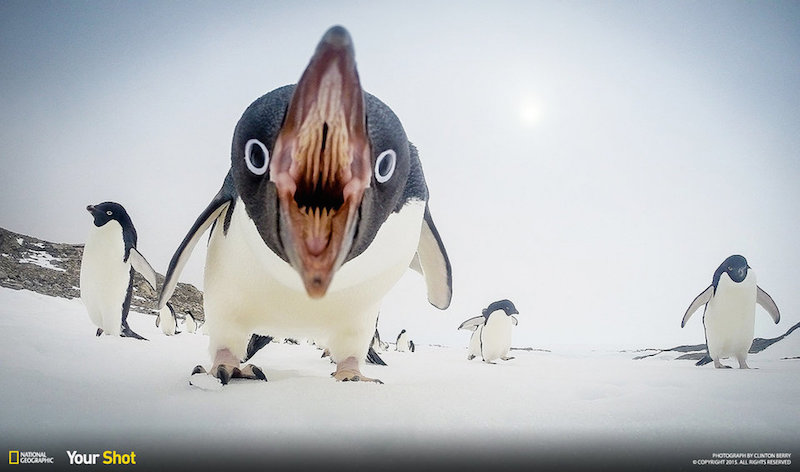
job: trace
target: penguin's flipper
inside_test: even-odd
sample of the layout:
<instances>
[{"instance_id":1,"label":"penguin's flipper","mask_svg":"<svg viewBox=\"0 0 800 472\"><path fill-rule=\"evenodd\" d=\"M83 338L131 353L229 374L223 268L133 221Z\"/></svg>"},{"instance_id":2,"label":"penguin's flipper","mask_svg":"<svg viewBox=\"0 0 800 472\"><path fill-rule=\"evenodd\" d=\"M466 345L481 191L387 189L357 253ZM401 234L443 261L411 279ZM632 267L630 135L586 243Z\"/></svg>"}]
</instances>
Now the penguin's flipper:
<instances>
[{"instance_id":1,"label":"penguin's flipper","mask_svg":"<svg viewBox=\"0 0 800 472\"><path fill-rule=\"evenodd\" d=\"M465 321L460 325L458 329L466 329L471 331L475 331L478 327L484 324L486 320L484 316L480 315L469 319Z\"/></svg>"},{"instance_id":2,"label":"penguin's flipper","mask_svg":"<svg viewBox=\"0 0 800 472\"><path fill-rule=\"evenodd\" d=\"M515 326L519 325L518 324L518 319L516 317L512 316L511 315L512 324Z\"/></svg>"},{"instance_id":3,"label":"penguin's flipper","mask_svg":"<svg viewBox=\"0 0 800 472\"><path fill-rule=\"evenodd\" d=\"M436 307L443 310L449 307L452 296L452 278L451 265L442 241L432 219L428 206L426 205L417 251L409 266L424 276L427 288L427 294L429 302Z\"/></svg>"},{"instance_id":4,"label":"penguin's flipper","mask_svg":"<svg viewBox=\"0 0 800 472\"><path fill-rule=\"evenodd\" d=\"M692 315L700 306L704 305L710 301L714 293L714 285L710 285L706 289L695 298L685 313L681 323L682 329Z\"/></svg>"},{"instance_id":5,"label":"penguin's flipper","mask_svg":"<svg viewBox=\"0 0 800 472\"><path fill-rule=\"evenodd\" d=\"M172 295L178 282L178 278L197 243L208 228L212 226L219 216L232 205L236 197L232 174L228 172L222 187L209 204L196 220L172 257L159 296L157 310L163 308Z\"/></svg>"},{"instance_id":6,"label":"penguin's flipper","mask_svg":"<svg viewBox=\"0 0 800 472\"><path fill-rule=\"evenodd\" d=\"M772 318L775 324L779 323L780 319L780 313L778 308L771 296L764 291L764 290L757 286L757 297L756 302L764 308L769 314Z\"/></svg>"},{"instance_id":7,"label":"penguin's flipper","mask_svg":"<svg viewBox=\"0 0 800 472\"><path fill-rule=\"evenodd\" d=\"M372 347L370 347L367 354L366 361L371 364L382 365L388 365L383 360Z\"/></svg>"},{"instance_id":8,"label":"penguin's flipper","mask_svg":"<svg viewBox=\"0 0 800 472\"><path fill-rule=\"evenodd\" d=\"M139 251L135 247L131 247L129 254L129 260L134 270L142 275L155 291L157 285L156 278L156 272Z\"/></svg>"},{"instance_id":9,"label":"penguin's flipper","mask_svg":"<svg viewBox=\"0 0 800 472\"><path fill-rule=\"evenodd\" d=\"M273 336L267 336L255 334L252 334L250 341L248 343L246 351L246 357L241 362L246 362L262 348L268 344L273 340Z\"/></svg>"}]
</instances>

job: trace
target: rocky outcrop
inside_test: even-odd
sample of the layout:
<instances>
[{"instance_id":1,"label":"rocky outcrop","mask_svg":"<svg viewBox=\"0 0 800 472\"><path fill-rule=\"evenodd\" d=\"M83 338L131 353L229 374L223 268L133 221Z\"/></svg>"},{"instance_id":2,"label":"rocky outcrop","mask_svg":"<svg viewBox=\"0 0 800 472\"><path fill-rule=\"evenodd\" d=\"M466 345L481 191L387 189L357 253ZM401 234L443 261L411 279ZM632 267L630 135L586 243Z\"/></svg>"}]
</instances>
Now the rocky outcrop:
<instances>
[{"instance_id":1,"label":"rocky outcrop","mask_svg":"<svg viewBox=\"0 0 800 472\"><path fill-rule=\"evenodd\" d=\"M639 352L646 351L655 351L634 357L634 361L654 356L666 352L678 352L685 353L676 358L676 360L697 360L696 365L701 366L713 361L708 355L706 344L699 344L695 345L683 345L665 349L647 349L639 350ZM754 338L748 353L754 354L762 351L774 344L784 339L794 331L800 327L800 321L787 330L783 335L773 338Z\"/></svg>"},{"instance_id":2,"label":"rocky outcrop","mask_svg":"<svg viewBox=\"0 0 800 472\"><path fill-rule=\"evenodd\" d=\"M47 295L71 299L80 297L80 269L83 245L73 244L55 243L16 233L0 227L0 286L18 290L26 289ZM203 320L202 292L191 284L179 283L170 301L178 316L184 316L189 309L195 317ZM133 310L143 313L156 314L157 291L152 289L140 274L134 273L134 294L131 304ZM158 288L164 282L164 275L157 274Z\"/></svg>"}]
</instances>

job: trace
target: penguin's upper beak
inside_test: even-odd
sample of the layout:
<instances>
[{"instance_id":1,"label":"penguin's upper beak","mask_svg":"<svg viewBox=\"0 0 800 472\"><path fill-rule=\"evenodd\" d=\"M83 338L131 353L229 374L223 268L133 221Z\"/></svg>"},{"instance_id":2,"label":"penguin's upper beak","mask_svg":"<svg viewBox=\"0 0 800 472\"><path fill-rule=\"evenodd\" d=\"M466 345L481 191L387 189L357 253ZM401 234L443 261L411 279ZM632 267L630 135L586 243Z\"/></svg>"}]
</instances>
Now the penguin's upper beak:
<instances>
[{"instance_id":1,"label":"penguin's upper beak","mask_svg":"<svg viewBox=\"0 0 800 472\"><path fill-rule=\"evenodd\" d=\"M358 210L371 175L370 145L366 127L365 101L356 67L353 44L348 32L340 26L333 26L324 35L294 91L282 126L275 143L270 164L270 179L276 184L282 230L281 237L290 262L302 278L307 294L314 299L325 295L335 273L344 261L352 243L358 217Z\"/></svg>"},{"instance_id":2,"label":"penguin's upper beak","mask_svg":"<svg viewBox=\"0 0 800 472\"><path fill-rule=\"evenodd\" d=\"M96 208L92 205L88 205L86 208L87 211L91 213L93 213L95 209Z\"/></svg>"}]
</instances>

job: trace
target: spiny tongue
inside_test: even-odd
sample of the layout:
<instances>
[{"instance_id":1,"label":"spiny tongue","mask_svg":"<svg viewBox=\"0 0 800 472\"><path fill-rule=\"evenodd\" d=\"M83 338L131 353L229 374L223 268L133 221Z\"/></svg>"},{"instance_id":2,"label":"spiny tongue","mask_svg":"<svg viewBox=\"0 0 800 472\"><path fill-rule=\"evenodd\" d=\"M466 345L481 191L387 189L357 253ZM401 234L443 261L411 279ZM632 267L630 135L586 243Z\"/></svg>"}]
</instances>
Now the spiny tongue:
<instances>
[{"instance_id":1,"label":"spiny tongue","mask_svg":"<svg viewBox=\"0 0 800 472\"><path fill-rule=\"evenodd\" d=\"M320 256L328 246L331 238L332 226L332 211L325 209L315 208L305 210L306 219L304 240L308 253L313 256Z\"/></svg>"}]
</instances>

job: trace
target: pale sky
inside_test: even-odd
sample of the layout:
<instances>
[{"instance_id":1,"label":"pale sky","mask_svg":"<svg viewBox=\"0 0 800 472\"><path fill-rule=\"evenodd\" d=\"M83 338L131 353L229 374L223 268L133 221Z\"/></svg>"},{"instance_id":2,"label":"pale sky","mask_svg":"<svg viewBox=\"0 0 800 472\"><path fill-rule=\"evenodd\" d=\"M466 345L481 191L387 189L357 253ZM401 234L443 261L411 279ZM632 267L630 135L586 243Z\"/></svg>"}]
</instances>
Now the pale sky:
<instances>
[{"instance_id":1,"label":"pale sky","mask_svg":"<svg viewBox=\"0 0 800 472\"><path fill-rule=\"evenodd\" d=\"M298 80L324 30L339 23L352 33L362 85L393 108L419 151L431 194L430 207L454 267L454 299L445 313L427 305L422 279L411 271L386 299L378 328L391 341L405 327L416 342L467 346L469 334L455 328L495 299L510 298L521 311L512 344L539 347L566 343L661 347L704 342L700 312L681 330L680 321L691 300L709 284L714 270L729 254L743 254L784 317L777 326L757 307L756 336L774 337L800 320L797 274L800 260L800 3L794 1L542 2L48 2L4 0L0 12L0 227L58 242L83 243L91 223L85 205L110 200L124 204L138 229L140 250L161 274L183 236L220 186L229 165L232 130L245 108L263 93ZM203 250L196 251L182 278L202 288Z\"/></svg>"}]
</instances>

